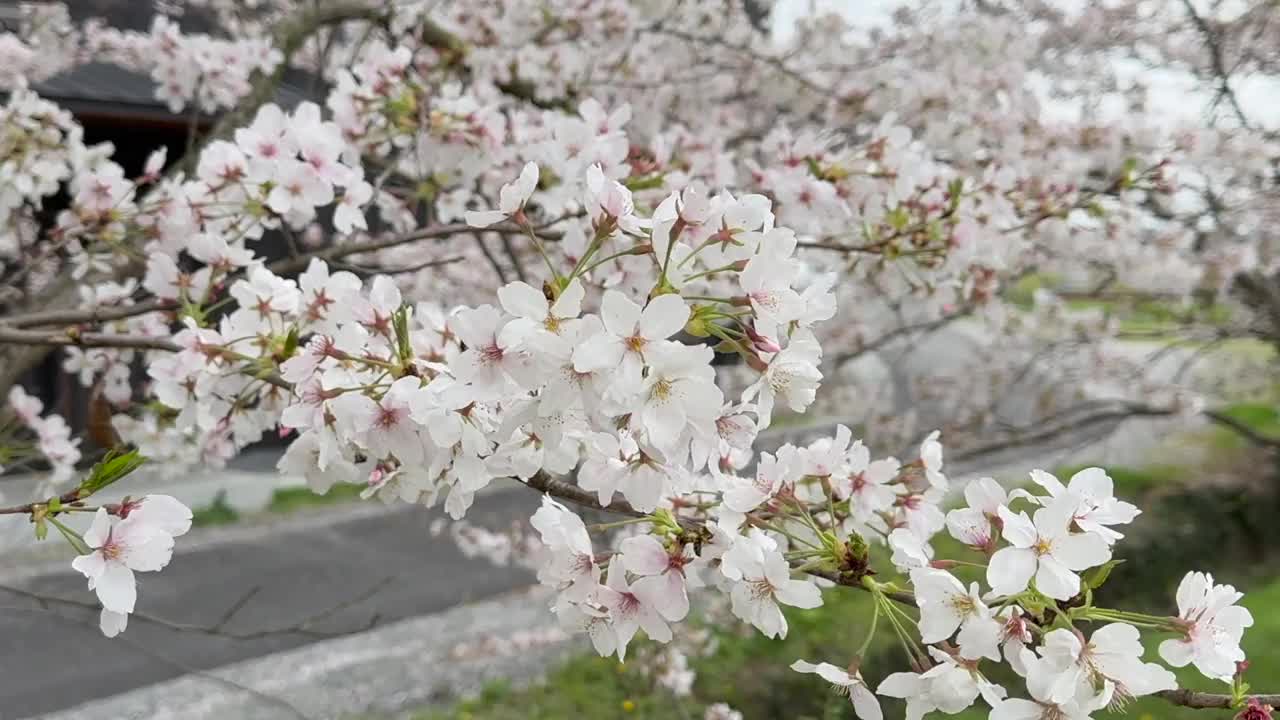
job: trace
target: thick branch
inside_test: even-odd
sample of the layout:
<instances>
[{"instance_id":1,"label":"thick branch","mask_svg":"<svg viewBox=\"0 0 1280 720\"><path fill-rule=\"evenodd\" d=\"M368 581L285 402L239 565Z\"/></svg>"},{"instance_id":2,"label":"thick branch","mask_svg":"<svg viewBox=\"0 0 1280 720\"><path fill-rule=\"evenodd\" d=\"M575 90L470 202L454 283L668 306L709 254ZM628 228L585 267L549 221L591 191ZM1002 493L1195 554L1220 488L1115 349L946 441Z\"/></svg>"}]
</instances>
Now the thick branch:
<instances>
[{"instance_id":1,"label":"thick branch","mask_svg":"<svg viewBox=\"0 0 1280 720\"><path fill-rule=\"evenodd\" d=\"M268 265L268 269L278 274L288 274L304 271L312 258L331 261L352 255L372 252L428 239L439 239L467 233L481 234L490 232L506 235L524 235L528 231L514 224L504 223L484 228L478 228L462 223L451 223L434 227L424 228L406 233L363 242L340 245L290 258L279 260ZM569 214L533 226L534 231L539 231L579 215ZM558 238L539 235L540 239L546 241Z\"/></svg>"},{"instance_id":2,"label":"thick branch","mask_svg":"<svg viewBox=\"0 0 1280 720\"><path fill-rule=\"evenodd\" d=\"M182 349L170 340L158 337L99 333L81 333L73 331L51 332L39 330L8 329L0 325L0 344L13 344L29 346L65 346L88 347L177 351Z\"/></svg>"},{"instance_id":3,"label":"thick branch","mask_svg":"<svg viewBox=\"0 0 1280 720\"><path fill-rule=\"evenodd\" d=\"M132 305L113 307L96 307L81 309L63 309L29 313L11 316L0 316L0 326L8 325L17 328L62 324L69 325L90 324L94 325L150 313L176 309L177 305L171 301L155 298Z\"/></svg>"},{"instance_id":4,"label":"thick branch","mask_svg":"<svg viewBox=\"0 0 1280 720\"><path fill-rule=\"evenodd\" d=\"M1157 695L1175 705L1197 709L1229 709L1234 707L1232 697L1228 695L1200 692L1187 689L1176 689L1178 690L1160 691ZM1244 698L1246 702L1250 699L1255 699L1260 703L1267 705L1280 706L1280 694L1270 694L1266 695L1249 695Z\"/></svg>"}]
</instances>

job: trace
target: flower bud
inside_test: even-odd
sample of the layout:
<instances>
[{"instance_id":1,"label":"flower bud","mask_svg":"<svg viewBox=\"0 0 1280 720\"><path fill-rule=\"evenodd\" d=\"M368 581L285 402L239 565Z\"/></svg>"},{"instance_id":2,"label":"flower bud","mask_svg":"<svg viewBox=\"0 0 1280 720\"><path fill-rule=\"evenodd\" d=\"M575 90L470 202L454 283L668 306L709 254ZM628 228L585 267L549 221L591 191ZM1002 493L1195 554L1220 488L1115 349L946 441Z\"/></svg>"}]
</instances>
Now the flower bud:
<instances>
[{"instance_id":1,"label":"flower bud","mask_svg":"<svg viewBox=\"0 0 1280 720\"><path fill-rule=\"evenodd\" d=\"M1262 704L1256 697L1249 699L1247 706L1235 716L1235 720L1271 720L1273 709L1271 705Z\"/></svg>"}]
</instances>

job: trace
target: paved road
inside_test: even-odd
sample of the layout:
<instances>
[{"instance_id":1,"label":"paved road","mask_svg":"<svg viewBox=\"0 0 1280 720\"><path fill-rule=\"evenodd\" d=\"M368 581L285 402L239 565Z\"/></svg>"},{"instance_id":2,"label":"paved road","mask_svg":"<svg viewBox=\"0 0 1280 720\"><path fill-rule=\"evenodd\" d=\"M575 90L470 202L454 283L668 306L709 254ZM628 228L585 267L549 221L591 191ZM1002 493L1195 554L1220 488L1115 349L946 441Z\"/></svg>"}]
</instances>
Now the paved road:
<instances>
[{"instance_id":1,"label":"paved road","mask_svg":"<svg viewBox=\"0 0 1280 720\"><path fill-rule=\"evenodd\" d=\"M139 610L178 623L212 627L253 586L261 589L225 626L225 632L240 634L295 624L298 619L342 607L316 626L332 633L362 628L375 616L381 622L441 611L458 604L491 596L532 582L529 573L464 558L450 539L430 537L429 526L440 512L404 507L337 523L319 523L269 536L200 544L179 551L164 573L141 575ZM97 632L96 613L63 606L42 609L33 601L0 589L0 720L13 720L61 709L184 674L313 642L317 638L295 635L274 635L252 639L237 639L183 631L135 621L124 635L109 641ZM517 490L480 496L467 519L496 528L529 515L537 504L536 494ZM45 596L92 600L83 579L69 571L12 583ZM368 600L349 607L341 606L388 579L393 578Z\"/></svg>"}]
</instances>

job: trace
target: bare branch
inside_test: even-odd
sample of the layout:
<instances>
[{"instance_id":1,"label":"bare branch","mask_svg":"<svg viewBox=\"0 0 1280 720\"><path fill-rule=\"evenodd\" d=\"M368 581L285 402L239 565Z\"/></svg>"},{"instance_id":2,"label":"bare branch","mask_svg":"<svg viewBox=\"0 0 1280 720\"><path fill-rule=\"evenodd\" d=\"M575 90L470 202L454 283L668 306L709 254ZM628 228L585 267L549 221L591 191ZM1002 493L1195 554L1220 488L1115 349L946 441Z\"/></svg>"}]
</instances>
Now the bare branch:
<instances>
[{"instance_id":1,"label":"bare branch","mask_svg":"<svg viewBox=\"0 0 1280 720\"><path fill-rule=\"evenodd\" d=\"M96 307L80 309L66 309L38 312L9 316L0 316L0 325L8 325L19 328L59 324L99 324L154 312L170 311L176 309L177 305L171 301L157 298L153 298L133 305L112 307Z\"/></svg>"},{"instance_id":2,"label":"bare branch","mask_svg":"<svg viewBox=\"0 0 1280 720\"><path fill-rule=\"evenodd\" d=\"M142 336L99 333L81 333L71 329L64 331L23 330L0 327L0 344L13 344L35 346L67 346L176 351L181 349L178 345L165 338Z\"/></svg>"}]
</instances>

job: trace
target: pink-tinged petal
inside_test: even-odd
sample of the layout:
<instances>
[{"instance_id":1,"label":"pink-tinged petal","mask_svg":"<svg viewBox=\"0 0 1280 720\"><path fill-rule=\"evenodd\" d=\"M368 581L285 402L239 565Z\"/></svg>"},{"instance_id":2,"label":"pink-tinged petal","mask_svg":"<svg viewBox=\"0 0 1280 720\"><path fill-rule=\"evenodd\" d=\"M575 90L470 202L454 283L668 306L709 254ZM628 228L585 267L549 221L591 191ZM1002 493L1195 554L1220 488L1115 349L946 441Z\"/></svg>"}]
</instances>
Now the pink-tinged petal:
<instances>
[{"instance_id":1,"label":"pink-tinged petal","mask_svg":"<svg viewBox=\"0 0 1280 720\"><path fill-rule=\"evenodd\" d=\"M618 367L622 362L627 349L623 342L616 337L608 334L601 333L588 338L573 349L573 359L574 369L579 373L605 369L611 370Z\"/></svg>"},{"instance_id":2,"label":"pink-tinged petal","mask_svg":"<svg viewBox=\"0 0 1280 720\"><path fill-rule=\"evenodd\" d=\"M1036 588L1042 593L1057 600L1067 600L1076 595L1080 590L1080 577L1053 557L1045 555L1039 559L1039 566L1036 573Z\"/></svg>"},{"instance_id":3,"label":"pink-tinged petal","mask_svg":"<svg viewBox=\"0 0 1280 720\"><path fill-rule=\"evenodd\" d=\"M133 613L136 601L136 584L133 571L121 563L108 563L97 580L94 588L100 601L105 609L121 613Z\"/></svg>"},{"instance_id":4,"label":"pink-tinged petal","mask_svg":"<svg viewBox=\"0 0 1280 720\"><path fill-rule=\"evenodd\" d=\"M1183 639L1167 639L1160 644L1158 651L1161 658L1170 665L1177 668L1184 667L1192 662L1195 653L1193 644Z\"/></svg>"},{"instance_id":5,"label":"pink-tinged petal","mask_svg":"<svg viewBox=\"0 0 1280 720\"><path fill-rule=\"evenodd\" d=\"M964 488L964 496L969 507L978 510L993 513L1002 505L1007 504L1007 496L1002 486L992 478L984 477L973 481Z\"/></svg>"},{"instance_id":6,"label":"pink-tinged petal","mask_svg":"<svg viewBox=\"0 0 1280 720\"><path fill-rule=\"evenodd\" d=\"M666 339L680 331L686 324L690 315L690 310L684 299L677 295L670 294L660 296L651 301L644 310L639 322L639 328L642 336L651 340Z\"/></svg>"},{"instance_id":7,"label":"pink-tinged petal","mask_svg":"<svg viewBox=\"0 0 1280 720\"><path fill-rule=\"evenodd\" d=\"M575 278L561 293L552 307L552 314L559 318L576 318L581 312L582 301L585 296L585 291L581 282Z\"/></svg>"},{"instance_id":8,"label":"pink-tinged petal","mask_svg":"<svg viewBox=\"0 0 1280 720\"><path fill-rule=\"evenodd\" d=\"M822 598L820 589L811 583L799 580L790 580L775 588L775 596L780 603L803 609L812 609L822 605Z\"/></svg>"},{"instance_id":9,"label":"pink-tinged petal","mask_svg":"<svg viewBox=\"0 0 1280 720\"><path fill-rule=\"evenodd\" d=\"M1030 700L1018 699L1010 699L1001 702L990 711L989 720L1040 720L1045 717L1046 707Z\"/></svg>"},{"instance_id":10,"label":"pink-tinged petal","mask_svg":"<svg viewBox=\"0 0 1280 720\"><path fill-rule=\"evenodd\" d=\"M629 337L634 333L641 317L642 310L640 306L633 302L622 293L614 290L605 291L600 314L607 331L613 335L620 337Z\"/></svg>"},{"instance_id":11,"label":"pink-tinged petal","mask_svg":"<svg viewBox=\"0 0 1280 720\"><path fill-rule=\"evenodd\" d=\"M922 695L924 691L923 683L919 674L908 672L898 672L890 675L883 680L876 690L876 694L898 698L913 698Z\"/></svg>"},{"instance_id":12,"label":"pink-tinged petal","mask_svg":"<svg viewBox=\"0 0 1280 720\"><path fill-rule=\"evenodd\" d=\"M967 659L977 659L983 657L1000 662L999 641L1002 624L990 617L970 617L962 625L956 639L961 651L961 656Z\"/></svg>"},{"instance_id":13,"label":"pink-tinged petal","mask_svg":"<svg viewBox=\"0 0 1280 720\"><path fill-rule=\"evenodd\" d=\"M1124 623L1111 623L1095 630L1090 639L1092 645L1107 652L1140 657L1144 652L1138 629L1131 625Z\"/></svg>"},{"instance_id":14,"label":"pink-tinged petal","mask_svg":"<svg viewBox=\"0 0 1280 720\"><path fill-rule=\"evenodd\" d=\"M521 204L528 200L536 188L539 180L539 166L534 162L531 161L526 163L515 183L515 190Z\"/></svg>"},{"instance_id":15,"label":"pink-tinged petal","mask_svg":"<svg viewBox=\"0 0 1280 720\"><path fill-rule=\"evenodd\" d=\"M108 638L113 638L125 630L128 622L128 615L124 613L119 613L104 609L100 612L100 629L104 636Z\"/></svg>"},{"instance_id":16,"label":"pink-tinged petal","mask_svg":"<svg viewBox=\"0 0 1280 720\"><path fill-rule=\"evenodd\" d=\"M98 552L94 552L76 557L72 562L72 567L83 574L90 580L91 584L97 580L102 574L105 569L105 560L102 554Z\"/></svg>"},{"instance_id":17,"label":"pink-tinged petal","mask_svg":"<svg viewBox=\"0 0 1280 720\"><path fill-rule=\"evenodd\" d=\"M1053 545L1052 551L1053 557L1069 569L1079 571L1102 565L1111 559L1111 546L1100 536L1093 533L1079 533L1060 538Z\"/></svg>"},{"instance_id":18,"label":"pink-tinged petal","mask_svg":"<svg viewBox=\"0 0 1280 720\"><path fill-rule=\"evenodd\" d=\"M1066 489L1060 481L1054 475L1039 469L1030 471L1030 476L1032 481L1044 488L1051 496L1056 497L1064 493Z\"/></svg>"},{"instance_id":19,"label":"pink-tinged petal","mask_svg":"<svg viewBox=\"0 0 1280 720\"><path fill-rule=\"evenodd\" d=\"M630 572L640 575L657 575L666 571L669 565L669 555L660 542L651 535L642 535L628 538L620 544L620 548L625 568Z\"/></svg>"},{"instance_id":20,"label":"pink-tinged petal","mask_svg":"<svg viewBox=\"0 0 1280 720\"><path fill-rule=\"evenodd\" d=\"M983 546L989 543L993 537L993 533L990 521L982 510L975 508L965 508L950 511L946 517L946 526L952 537L961 542L971 546Z\"/></svg>"},{"instance_id":21,"label":"pink-tinged petal","mask_svg":"<svg viewBox=\"0 0 1280 720\"><path fill-rule=\"evenodd\" d=\"M99 508L95 514L90 526L83 535L85 541L91 548L98 548L103 546L106 542L107 538L110 535L113 519L104 508Z\"/></svg>"},{"instance_id":22,"label":"pink-tinged petal","mask_svg":"<svg viewBox=\"0 0 1280 720\"><path fill-rule=\"evenodd\" d=\"M130 517L154 527L174 537L181 536L190 530L192 518L192 513L189 508L172 496L164 495L148 495L143 499L140 508L130 513Z\"/></svg>"},{"instance_id":23,"label":"pink-tinged petal","mask_svg":"<svg viewBox=\"0 0 1280 720\"><path fill-rule=\"evenodd\" d=\"M1030 550L1013 547L1000 549L992 556L987 573L987 580L993 591L1001 595L1013 595L1026 589L1037 568L1037 559L1035 553Z\"/></svg>"},{"instance_id":24,"label":"pink-tinged petal","mask_svg":"<svg viewBox=\"0 0 1280 720\"><path fill-rule=\"evenodd\" d=\"M674 447L684 429L687 422L687 415L684 406L678 402L646 403L641 414L641 419L652 443L660 449L666 450Z\"/></svg>"},{"instance_id":25,"label":"pink-tinged petal","mask_svg":"<svg viewBox=\"0 0 1280 720\"><path fill-rule=\"evenodd\" d=\"M766 599L756 604L754 615L754 625L767 637L772 638L785 639L789 629L785 617L777 603Z\"/></svg>"},{"instance_id":26,"label":"pink-tinged petal","mask_svg":"<svg viewBox=\"0 0 1280 720\"><path fill-rule=\"evenodd\" d=\"M464 218L468 226L481 228L490 226L500 222L507 218L507 214L499 211L465 211Z\"/></svg>"},{"instance_id":27,"label":"pink-tinged petal","mask_svg":"<svg viewBox=\"0 0 1280 720\"><path fill-rule=\"evenodd\" d=\"M1070 494L1066 494L1052 501L1047 505L1035 511L1033 518L1036 531L1039 537L1053 539L1065 537L1069 533L1069 529L1078 506L1078 498Z\"/></svg>"},{"instance_id":28,"label":"pink-tinged petal","mask_svg":"<svg viewBox=\"0 0 1280 720\"><path fill-rule=\"evenodd\" d=\"M1036 528L1024 512L1014 513L1007 507L1001 506L997 512L1003 522L1002 537L1017 548L1030 548L1037 540Z\"/></svg>"},{"instance_id":29,"label":"pink-tinged petal","mask_svg":"<svg viewBox=\"0 0 1280 720\"><path fill-rule=\"evenodd\" d=\"M1113 497L1114 491L1113 482L1104 469L1097 467L1090 467L1075 473L1068 482L1068 489L1080 495L1092 498L1096 500Z\"/></svg>"},{"instance_id":30,"label":"pink-tinged petal","mask_svg":"<svg viewBox=\"0 0 1280 720\"><path fill-rule=\"evenodd\" d=\"M859 683L850 687L850 700L856 716L861 720L883 720L883 715L881 707L874 695L865 685Z\"/></svg>"},{"instance_id":31,"label":"pink-tinged petal","mask_svg":"<svg viewBox=\"0 0 1280 720\"><path fill-rule=\"evenodd\" d=\"M122 559L132 569L138 571L159 571L167 565L171 558L175 540L167 534L158 533L138 544L130 544Z\"/></svg>"},{"instance_id":32,"label":"pink-tinged petal","mask_svg":"<svg viewBox=\"0 0 1280 720\"><path fill-rule=\"evenodd\" d=\"M663 575L647 577L637 581L636 586L642 583L653 587L652 604L665 619L675 623L684 619L689 611L689 603L685 578L679 572L670 572Z\"/></svg>"},{"instance_id":33,"label":"pink-tinged petal","mask_svg":"<svg viewBox=\"0 0 1280 720\"><path fill-rule=\"evenodd\" d=\"M524 282L514 281L498 289L497 294L502 307L509 314L538 322L544 321L548 313L548 304L544 294Z\"/></svg>"}]
</instances>

